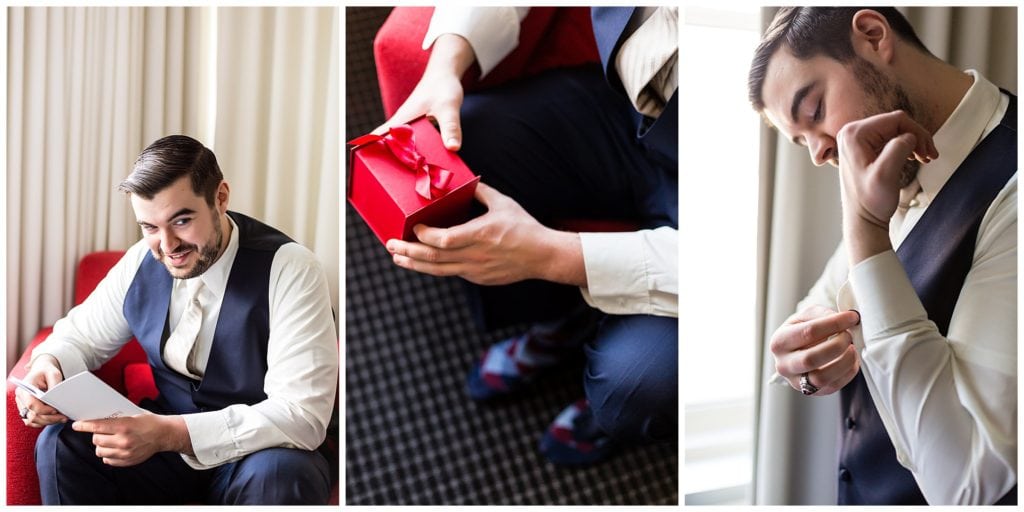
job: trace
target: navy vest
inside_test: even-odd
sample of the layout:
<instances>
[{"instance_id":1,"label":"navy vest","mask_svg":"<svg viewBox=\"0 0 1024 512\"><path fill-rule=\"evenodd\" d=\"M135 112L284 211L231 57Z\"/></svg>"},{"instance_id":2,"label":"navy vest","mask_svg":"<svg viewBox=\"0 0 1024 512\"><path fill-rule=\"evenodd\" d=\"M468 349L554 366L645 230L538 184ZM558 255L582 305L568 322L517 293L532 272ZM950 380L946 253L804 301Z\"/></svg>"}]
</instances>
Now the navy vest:
<instances>
[{"instance_id":1,"label":"navy vest","mask_svg":"<svg viewBox=\"0 0 1024 512\"><path fill-rule=\"evenodd\" d=\"M655 121L633 110L638 141L655 159L659 160L668 168L677 170L678 154L678 89L670 99L663 112ZM595 39L601 59L602 67L609 83L616 91L625 92L614 66L614 59L623 41L622 35L630 18L636 9L632 7L594 7L592 11L592 22Z\"/></svg>"},{"instance_id":2,"label":"navy vest","mask_svg":"<svg viewBox=\"0 0 1024 512\"><path fill-rule=\"evenodd\" d=\"M165 411L182 414L218 410L233 404L255 404L267 398L263 390L267 364L267 347L269 335L269 281L271 265L278 247L293 241L277 230L241 214L227 212L238 228L239 247L230 271L204 377L201 381L195 381L165 366L162 358L163 346L170 332L167 319L173 279L162 263L149 256L145 256L125 296L123 311L132 332L146 353L160 394L156 404Z\"/></svg>"},{"instance_id":3,"label":"navy vest","mask_svg":"<svg viewBox=\"0 0 1024 512\"><path fill-rule=\"evenodd\" d=\"M971 267L980 224L986 211L999 192L1017 170L1016 97L1010 94L1010 103L1002 121L970 154L945 184L896 253L927 313L942 335L946 335L953 310L966 277ZM862 374L858 373L854 380L841 390L842 422L838 491L838 504L897 505L927 504L911 473L898 463L894 447L879 417ZM996 504L1017 504L1015 487Z\"/></svg>"}]
</instances>

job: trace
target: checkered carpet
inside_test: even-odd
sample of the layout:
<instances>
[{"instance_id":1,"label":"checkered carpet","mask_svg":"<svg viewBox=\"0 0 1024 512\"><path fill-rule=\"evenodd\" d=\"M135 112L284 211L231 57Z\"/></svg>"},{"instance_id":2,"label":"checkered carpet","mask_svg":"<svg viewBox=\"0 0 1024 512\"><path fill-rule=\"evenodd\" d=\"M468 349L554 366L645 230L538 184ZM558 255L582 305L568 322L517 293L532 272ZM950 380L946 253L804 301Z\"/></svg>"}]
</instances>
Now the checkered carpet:
<instances>
[{"instance_id":1,"label":"checkered carpet","mask_svg":"<svg viewBox=\"0 0 1024 512\"><path fill-rule=\"evenodd\" d=\"M678 470L677 443L627 449L596 468L562 469L547 463L535 450L541 433L564 406L582 396L582 359L539 381L524 397L483 407L466 398L465 372L491 342L516 333L521 327L482 334L473 326L459 281L419 275L393 266L386 251L352 209L346 207L346 503L354 505L501 504L676 504L678 500ZM372 8L346 9L347 69L347 138L358 136L382 122L369 43L388 9Z\"/></svg>"}]
</instances>

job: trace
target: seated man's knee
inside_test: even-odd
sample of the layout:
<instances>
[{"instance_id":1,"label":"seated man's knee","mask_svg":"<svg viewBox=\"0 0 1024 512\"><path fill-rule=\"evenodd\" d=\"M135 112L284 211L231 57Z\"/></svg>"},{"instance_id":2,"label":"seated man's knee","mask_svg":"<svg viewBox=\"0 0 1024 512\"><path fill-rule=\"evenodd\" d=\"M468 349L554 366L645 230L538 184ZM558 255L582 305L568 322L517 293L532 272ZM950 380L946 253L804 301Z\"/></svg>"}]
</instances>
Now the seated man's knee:
<instances>
[{"instance_id":1,"label":"seated man's knee","mask_svg":"<svg viewBox=\"0 0 1024 512\"><path fill-rule=\"evenodd\" d=\"M283 448L270 448L250 454L239 462L231 483L231 489L228 494L228 501L233 504L278 505L305 504L309 505L326 504L329 499L331 483L329 469L323 456L316 452Z\"/></svg>"},{"instance_id":2,"label":"seated man's knee","mask_svg":"<svg viewBox=\"0 0 1024 512\"><path fill-rule=\"evenodd\" d=\"M668 439L676 434L678 405L677 368L677 319L645 316L630 317L610 317L595 340L587 348L588 360L585 375L585 390L595 420L602 430L615 439L631 441Z\"/></svg>"},{"instance_id":3,"label":"seated man's knee","mask_svg":"<svg viewBox=\"0 0 1024 512\"><path fill-rule=\"evenodd\" d=\"M52 469L58 457L63 457L71 455L76 456L81 452L94 452L90 434L77 432L72 429L70 423L58 423L43 428L36 441L35 448L35 455L36 465L41 477L44 470L43 466Z\"/></svg>"}]
</instances>

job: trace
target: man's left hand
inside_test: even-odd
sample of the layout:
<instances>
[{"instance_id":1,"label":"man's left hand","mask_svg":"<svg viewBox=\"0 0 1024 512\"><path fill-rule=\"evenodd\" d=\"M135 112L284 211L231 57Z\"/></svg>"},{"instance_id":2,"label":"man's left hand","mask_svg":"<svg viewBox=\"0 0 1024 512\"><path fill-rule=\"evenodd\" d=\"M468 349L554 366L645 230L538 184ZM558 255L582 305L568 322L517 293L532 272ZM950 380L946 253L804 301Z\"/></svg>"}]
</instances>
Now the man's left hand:
<instances>
[{"instance_id":1,"label":"man's left hand","mask_svg":"<svg viewBox=\"0 0 1024 512\"><path fill-rule=\"evenodd\" d=\"M888 236L888 225L898 206L900 191L900 179L904 163L912 157L925 164L938 156L930 133L901 110L877 115L846 124L837 135L842 190L844 225L844 236L850 249L850 256L855 263L891 248Z\"/></svg>"},{"instance_id":2,"label":"man's left hand","mask_svg":"<svg viewBox=\"0 0 1024 512\"><path fill-rule=\"evenodd\" d=\"M438 228L418 225L413 228L419 242L410 242L394 239L387 241L387 248L392 253L394 262L401 267L437 276L459 276L477 284L488 285L506 284L529 279L540 279L583 287L586 283L581 244L578 234L553 230L540 224L515 201L483 183L478 183L475 197L488 208L487 213L460 225L449 228Z\"/></svg>"},{"instance_id":3,"label":"man's left hand","mask_svg":"<svg viewBox=\"0 0 1024 512\"><path fill-rule=\"evenodd\" d=\"M99 420L75 421L72 425L73 429L80 432L89 432L93 434L92 442L96 447L96 456L102 459L105 464L118 467L125 467L139 464L147 460L156 453L165 451L184 452L192 452L184 420L179 416L165 416L153 414L140 414L134 416Z\"/></svg>"}]
</instances>

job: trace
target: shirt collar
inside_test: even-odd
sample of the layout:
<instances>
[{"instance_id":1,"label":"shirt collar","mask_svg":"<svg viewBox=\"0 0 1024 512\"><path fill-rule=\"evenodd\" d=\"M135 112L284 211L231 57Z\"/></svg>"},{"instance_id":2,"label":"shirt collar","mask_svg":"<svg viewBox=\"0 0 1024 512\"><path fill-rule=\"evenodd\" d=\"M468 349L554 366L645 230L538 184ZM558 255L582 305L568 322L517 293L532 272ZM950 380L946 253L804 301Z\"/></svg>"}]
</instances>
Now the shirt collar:
<instances>
[{"instance_id":1,"label":"shirt collar","mask_svg":"<svg viewBox=\"0 0 1024 512\"><path fill-rule=\"evenodd\" d=\"M927 195L930 202L974 148L985 136L986 132L998 110L1001 94L998 88L975 70L966 70L975 80L954 111L932 138L940 156L929 164L922 165L918 174L918 180L922 191Z\"/></svg>"},{"instance_id":2,"label":"shirt collar","mask_svg":"<svg viewBox=\"0 0 1024 512\"><path fill-rule=\"evenodd\" d=\"M191 279L198 279L202 281L206 290L213 293L218 298L222 298L224 295L228 278L239 246L239 238L237 226L229 215L228 220L231 226L231 233L229 237L229 242L224 252L218 260L208 269L203 274ZM175 286L186 286L187 280L181 280L175 279Z\"/></svg>"}]
</instances>

